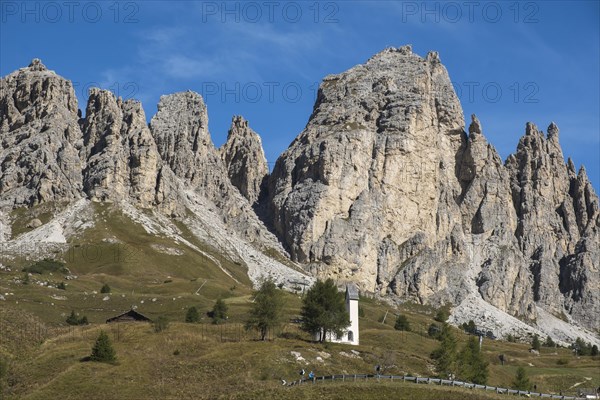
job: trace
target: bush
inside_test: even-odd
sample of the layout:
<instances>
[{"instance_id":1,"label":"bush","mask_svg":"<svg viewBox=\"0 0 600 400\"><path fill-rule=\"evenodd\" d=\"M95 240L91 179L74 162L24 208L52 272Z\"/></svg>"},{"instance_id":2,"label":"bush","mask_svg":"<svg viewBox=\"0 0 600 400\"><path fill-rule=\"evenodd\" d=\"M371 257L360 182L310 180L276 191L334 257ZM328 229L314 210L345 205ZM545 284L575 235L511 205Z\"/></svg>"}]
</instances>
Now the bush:
<instances>
[{"instance_id":1,"label":"bush","mask_svg":"<svg viewBox=\"0 0 600 400\"><path fill-rule=\"evenodd\" d=\"M187 311L185 318L185 322L188 323L196 323L200 321L200 316L198 311L196 307L190 307Z\"/></svg>"},{"instance_id":2,"label":"bush","mask_svg":"<svg viewBox=\"0 0 600 400\"><path fill-rule=\"evenodd\" d=\"M568 365L569 362L570 361L564 358L559 358L561 359L558 359L556 363L558 364L556 365Z\"/></svg>"},{"instance_id":3,"label":"bush","mask_svg":"<svg viewBox=\"0 0 600 400\"><path fill-rule=\"evenodd\" d=\"M438 340L441 342L438 348L433 351L430 356L433 360L437 371L440 377L446 377L456 372L457 356L457 341L453 334L449 324L444 324L437 336Z\"/></svg>"},{"instance_id":4,"label":"bush","mask_svg":"<svg viewBox=\"0 0 600 400\"><path fill-rule=\"evenodd\" d=\"M440 330L439 326L435 324L431 324L428 329L428 334L430 337L435 338L437 339L439 335L441 330Z\"/></svg>"},{"instance_id":5,"label":"bush","mask_svg":"<svg viewBox=\"0 0 600 400\"><path fill-rule=\"evenodd\" d=\"M463 323L461 326L464 331L468 333L474 334L477 328L476 325L473 320L469 320L469 322L467 323Z\"/></svg>"},{"instance_id":6,"label":"bush","mask_svg":"<svg viewBox=\"0 0 600 400\"><path fill-rule=\"evenodd\" d=\"M594 350L593 349L593 345L592 347L591 343L586 343L583 339L578 337L575 342L571 347L576 353L577 354L581 356L593 355L597 355L598 349L596 345L596 351L595 349L596 354L592 354Z\"/></svg>"},{"instance_id":7,"label":"bush","mask_svg":"<svg viewBox=\"0 0 600 400\"><path fill-rule=\"evenodd\" d=\"M556 344L552 339L550 336L547 336L546 340L544 341L543 346L548 347L555 347L556 345Z\"/></svg>"},{"instance_id":8,"label":"bush","mask_svg":"<svg viewBox=\"0 0 600 400\"><path fill-rule=\"evenodd\" d=\"M92 353L90 357L90 361L113 363L116 359L116 355L109 338L107 334L103 331L101 331L98 337L92 350Z\"/></svg>"},{"instance_id":9,"label":"bush","mask_svg":"<svg viewBox=\"0 0 600 400\"><path fill-rule=\"evenodd\" d=\"M591 349L591 351L590 355L593 356L597 356L599 354L599 350L597 345L593 345Z\"/></svg>"},{"instance_id":10,"label":"bush","mask_svg":"<svg viewBox=\"0 0 600 400\"><path fill-rule=\"evenodd\" d=\"M539 351L540 349L541 344L539 338L537 334L534 334L531 345L533 349Z\"/></svg>"},{"instance_id":11,"label":"bush","mask_svg":"<svg viewBox=\"0 0 600 400\"><path fill-rule=\"evenodd\" d=\"M227 314L228 308L224 301L221 299L217 299L213 308L212 312L212 320L213 324L218 324L222 321L225 321L227 318Z\"/></svg>"},{"instance_id":12,"label":"bush","mask_svg":"<svg viewBox=\"0 0 600 400\"><path fill-rule=\"evenodd\" d=\"M85 315L80 318L78 318L73 309L71 313L69 316L66 320L67 324L76 326L77 325L88 325L89 323L87 318Z\"/></svg>"},{"instance_id":13,"label":"bush","mask_svg":"<svg viewBox=\"0 0 600 400\"><path fill-rule=\"evenodd\" d=\"M169 320L164 316L160 316L154 321L153 325L154 327L154 331L158 333L167 329L169 325Z\"/></svg>"},{"instance_id":14,"label":"bush","mask_svg":"<svg viewBox=\"0 0 600 400\"><path fill-rule=\"evenodd\" d=\"M471 336L463 349L459 354L457 360L458 375L461 379L478 384L483 385L487 384L488 372L488 366L489 364L485 359L480 350L478 341L475 337Z\"/></svg>"},{"instance_id":15,"label":"bush","mask_svg":"<svg viewBox=\"0 0 600 400\"><path fill-rule=\"evenodd\" d=\"M506 338L507 341L511 343L515 343L516 342L516 338L511 334L508 334Z\"/></svg>"},{"instance_id":16,"label":"bush","mask_svg":"<svg viewBox=\"0 0 600 400\"><path fill-rule=\"evenodd\" d=\"M434 318L435 321L442 322L442 323L446 322L449 317L449 311L447 307L442 307L442 308L438 310Z\"/></svg>"},{"instance_id":17,"label":"bush","mask_svg":"<svg viewBox=\"0 0 600 400\"><path fill-rule=\"evenodd\" d=\"M60 282L57 286L57 289L64 290L66 290L66 286L64 282Z\"/></svg>"},{"instance_id":18,"label":"bush","mask_svg":"<svg viewBox=\"0 0 600 400\"><path fill-rule=\"evenodd\" d=\"M403 331L409 331L411 330L409 321L408 320L406 316L402 314L399 314L396 319L394 327L396 330Z\"/></svg>"},{"instance_id":19,"label":"bush","mask_svg":"<svg viewBox=\"0 0 600 400\"><path fill-rule=\"evenodd\" d=\"M110 293L111 291L111 289L109 285L108 284L104 284L101 289L100 292L100 293L107 294L105 293Z\"/></svg>"},{"instance_id":20,"label":"bush","mask_svg":"<svg viewBox=\"0 0 600 400\"><path fill-rule=\"evenodd\" d=\"M515 379L513 382L513 388L517 390L527 391L531 389L531 384L528 378L527 378L525 369L523 367L519 367L516 372Z\"/></svg>"},{"instance_id":21,"label":"bush","mask_svg":"<svg viewBox=\"0 0 600 400\"><path fill-rule=\"evenodd\" d=\"M41 274L53 272L68 273L64 263L55 260L49 259L45 259L36 262L28 267L23 268L22 272Z\"/></svg>"}]
</instances>

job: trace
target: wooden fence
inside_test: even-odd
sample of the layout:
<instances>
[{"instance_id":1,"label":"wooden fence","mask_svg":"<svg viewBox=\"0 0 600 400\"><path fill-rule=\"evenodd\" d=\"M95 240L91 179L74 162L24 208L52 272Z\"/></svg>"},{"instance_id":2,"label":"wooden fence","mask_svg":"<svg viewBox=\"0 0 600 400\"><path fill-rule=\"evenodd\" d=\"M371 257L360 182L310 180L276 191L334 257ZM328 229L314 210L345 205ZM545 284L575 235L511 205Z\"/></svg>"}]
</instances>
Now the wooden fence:
<instances>
[{"instance_id":1,"label":"wooden fence","mask_svg":"<svg viewBox=\"0 0 600 400\"><path fill-rule=\"evenodd\" d=\"M437 384L443 386L463 387L464 388L482 390L494 392L498 394L517 395L521 396L568 400L578 400L586 398L570 396L541 393L483 385L453 380L434 378L419 377L392 375L351 374L338 375L322 376L311 379L302 379L291 382L286 386L296 386L308 384L315 384L328 381L347 382L367 381L371 380L384 381L397 381L410 382L420 384Z\"/></svg>"}]
</instances>

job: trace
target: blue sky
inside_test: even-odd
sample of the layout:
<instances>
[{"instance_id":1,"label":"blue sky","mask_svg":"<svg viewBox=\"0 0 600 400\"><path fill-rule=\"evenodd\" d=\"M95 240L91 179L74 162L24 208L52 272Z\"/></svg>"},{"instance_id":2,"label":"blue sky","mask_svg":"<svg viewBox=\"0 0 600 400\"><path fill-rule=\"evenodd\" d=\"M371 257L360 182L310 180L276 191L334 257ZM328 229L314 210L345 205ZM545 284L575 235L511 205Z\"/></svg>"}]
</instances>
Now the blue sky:
<instances>
[{"instance_id":1,"label":"blue sky","mask_svg":"<svg viewBox=\"0 0 600 400\"><path fill-rule=\"evenodd\" d=\"M423 56L430 50L438 51L459 94L466 118L476 112L490 141L504 158L514 151L527 121L535 122L544 132L552 120L559 126L564 154L572 157L577 166L584 164L597 192L600 188L600 48L599 39L600 1L478 1L472 2L368 1L283 2L161 1L0 1L0 72L2 76L29 63L32 58L40 57L47 66L75 83L81 109L85 108L87 87L98 86L141 100L149 120L154 113L160 95L189 89L202 93L208 106L210 131L216 146L224 143L232 115L242 114L262 137L268 161L272 163L304 127L312 109L318 83L326 74L338 73L359 64L386 47L413 44L413 51Z\"/></svg>"}]
</instances>

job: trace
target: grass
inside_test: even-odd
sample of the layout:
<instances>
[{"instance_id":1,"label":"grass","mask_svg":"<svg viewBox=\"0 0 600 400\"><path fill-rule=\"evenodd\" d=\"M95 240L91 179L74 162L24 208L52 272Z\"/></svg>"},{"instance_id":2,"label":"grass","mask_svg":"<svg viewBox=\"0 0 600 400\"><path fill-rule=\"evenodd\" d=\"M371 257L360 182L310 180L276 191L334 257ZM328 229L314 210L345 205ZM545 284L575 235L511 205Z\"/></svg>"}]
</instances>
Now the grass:
<instances>
[{"instance_id":1,"label":"grass","mask_svg":"<svg viewBox=\"0 0 600 400\"><path fill-rule=\"evenodd\" d=\"M252 302L252 291L245 267L220 257L222 265L238 282L227 275L209 258L167 237L150 235L119 212L107 205L93 204L97 222L63 253L57 253L55 259L62 260L77 279L66 281L60 270L31 276L29 285L23 285L21 268L32 264L31 260L15 258L13 272L0 272L0 291L6 298L0 309L0 357L8 361L8 374L3 380L4 395L10 399L168 399L172 398L293 399L327 398L362 399L500 399L492 393L411 383L374 381L342 384L333 382L289 388L281 386L280 379L295 380L300 369L314 370L317 375L372 373L375 364L385 365L385 374L433 376L434 372L429 355L439 344L425 333L437 311L430 307L408 303L395 307L364 297L359 301L365 315L360 320L360 346L312 343L296 324L289 322L267 342L259 342L254 332L245 332L242 327ZM579 387L600 387L600 357L576 357L567 349L542 348L539 356L529 353L527 344L484 340L483 353L490 365L488 385L510 387L518 366L524 366L530 379L542 392L574 394L573 385L582 382ZM88 356L101 328L108 332L117 352L117 363L112 365L80 361ZM164 315L171 321L167 330L156 333L149 323L106 325L105 320L133 307L153 320ZM219 296L229 305L229 321L223 325L213 326L206 314ZM298 316L301 304L300 296L288 293L286 298L286 322ZM203 243L181 226L181 235L212 257L220 256L215 249ZM67 327L65 320L72 310L89 318L91 326ZM398 312L406 315L412 328L410 332L397 332L393 327ZM184 324L186 309L195 305L201 313L202 323ZM166 254L150 244L179 250L179 255ZM456 330L460 348L469 336ZM111 294L101 294L99 290L106 282L112 288ZM67 282L66 291L52 287L62 281ZM502 367L498 357L505 354L506 364ZM292 352L299 353L305 361L298 360ZM24 222L32 216L21 216Z\"/></svg>"},{"instance_id":2,"label":"grass","mask_svg":"<svg viewBox=\"0 0 600 400\"><path fill-rule=\"evenodd\" d=\"M433 375L428 355L438 343L419 332L400 332L377 321L386 307L371 300L364 303L367 317L361 319L361 346L311 343L295 324L288 323L279 337L267 342L258 341L255 333L242 330L241 326L249 298L238 297L229 303L232 319L224 325L172 323L166 331L155 333L149 323L117 324L96 324L84 327L53 327L43 341L31 334L18 345L24 352L11 364L9 398L39 399L54 398L105 398L114 399L163 398L257 398L274 399L283 397L291 399L317 398L340 398L344 393L348 398L467 399L496 399L495 395L467 390L391 382L360 382L344 385L328 382L323 384L290 388L280 386L280 379L297 380L299 369L314 370L317 375L371 373L374 365L392 361L392 365L384 373L429 376ZM525 366L531 380L540 391L559 393L579 382L585 382L584 387L598 387L600 359L589 357L576 358L566 349L542 349L540 356L530 355L527 345L487 340L482 349L490 364L490 385L509 386L518 366ZM115 366L79 361L89 354L100 329L107 330L117 352L117 362ZM297 296L287 295L287 316L297 315L300 300ZM413 324L427 317L402 310ZM497 356L501 353L507 355L507 365L501 366ZM23 320L41 322L24 312L19 312ZM558 366L558 359L569 359L569 367ZM291 352L298 352L306 361L298 361ZM461 345L468 337L457 331ZM350 357L352 349L359 352L359 357ZM9 315L3 322L11 326ZM13 335L11 340L20 340Z\"/></svg>"}]
</instances>

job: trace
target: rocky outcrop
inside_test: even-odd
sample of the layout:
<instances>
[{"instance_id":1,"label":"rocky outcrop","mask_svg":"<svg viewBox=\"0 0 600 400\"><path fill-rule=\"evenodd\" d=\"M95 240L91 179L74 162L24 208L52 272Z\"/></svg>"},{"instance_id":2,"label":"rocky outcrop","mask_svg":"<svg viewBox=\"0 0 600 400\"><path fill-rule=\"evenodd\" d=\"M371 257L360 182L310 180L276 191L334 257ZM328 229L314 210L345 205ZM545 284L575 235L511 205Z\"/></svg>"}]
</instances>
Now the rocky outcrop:
<instances>
[{"instance_id":1,"label":"rocky outcrop","mask_svg":"<svg viewBox=\"0 0 600 400\"><path fill-rule=\"evenodd\" d=\"M109 200L116 201L130 199L136 204L146 207L156 204L156 195L157 179L161 162L155 143L146 124L145 115L140 103L133 100L124 102L107 90L91 89L82 129L84 133L84 148L87 165L84 172L84 189L91 200L104 201Z\"/></svg>"},{"instance_id":2,"label":"rocky outcrop","mask_svg":"<svg viewBox=\"0 0 600 400\"><path fill-rule=\"evenodd\" d=\"M363 290L432 304L451 303L457 306L477 296L505 312L532 322L536 320L540 308L559 317L565 312L589 328L599 329L598 310L600 303L597 260L598 256L598 199L583 173L576 174L572 162L565 166L555 124L549 125L547 137L529 122L516 152L504 164L495 149L486 140L480 123L474 115L468 133L464 132L462 111L445 70L434 51L422 59L406 47L389 49L372 57L367 63L323 80L309 124L278 160L269 181L269 206L272 226L295 259L308 264L315 274L358 282Z\"/></svg>"},{"instance_id":3,"label":"rocky outcrop","mask_svg":"<svg viewBox=\"0 0 600 400\"><path fill-rule=\"evenodd\" d=\"M277 161L270 179L270 204L274 228L287 246L294 259L303 262L323 262L318 267L321 273L360 282L363 289L374 291L377 286L379 263L378 254L385 254L391 243L398 245L414 240L415 235L423 235L428 246L448 236L457 222L458 208L455 199L461 192L455 178L456 156L464 146L463 113L447 74L436 53L432 52L424 59L414 54L408 46L398 49L389 49L372 57L365 65L359 65L344 73L326 77L320 86L313 113L306 128ZM389 284L381 276L379 286Z\"/></svg>"},{"instance_id":4,"label":"rocky outcrop","mask_svg":"<svg viewBox=\"0 0 600 400\"><path fill-rule=\"evenodd\" d=\"M208 133L208 115L202 98L199 94L190 91L161 96L157 114L151 119L150 128L161 157L177 177L183 181L186 187L199 193L215 205L224 222L246 239L258 243L272 242L272 235L267 231L254 212L250 204L230 182L226 168Z\"/></svg>"},{"instance_id":5,"label":"rocky outcrop","mask_svg":"<svg viewBox=\"0 0 600 400\"><path fill-rule=\"evenodd\" d=\"M242 116L235 116L232 121L231 127L228 133L227 141L219 150L222 159L227 170L230 181L251 204L255 204L258 200L264 187L269 171L260 136L248 126L248 122Z\"/></svg>"},{"instance_id":6,"label":"rocky outcrop","mask_svg":"<svg viewBox=\"0 0 600 400\"><path fill-rule=\"evenodd\" d=\"M29 206L52 201L60 202L75 199L80 196L82 187L82 163L78 155L82 142L82 135L78 123L78 105L71 82L48 70L38 59L34 59L27 68L23 68L8 75L0 80L0 206Z\"/></svg>"},{"instance_id":7,"label":"rocky outcrop","mask_svg":"<svg viewBox=\"0 0 600 400\"><path fill-rule=\"evenodd\" d=\"M535 125L528 122L525 135L521 138L516 153L507 159L506 167L510 175L512 198L518 221L518 225L515 234L518 240L520 249L529 266L533 279L534 300L558 314L562 309L562 304L555 300L561 298L559 283L560 274L559 263L561 259L575 250L575 245L580 236L576 222L571 198L569 194L569 176L558 140L558 129L553 123L549 126L547 138Z\"/></svg>"}]
</instances>

